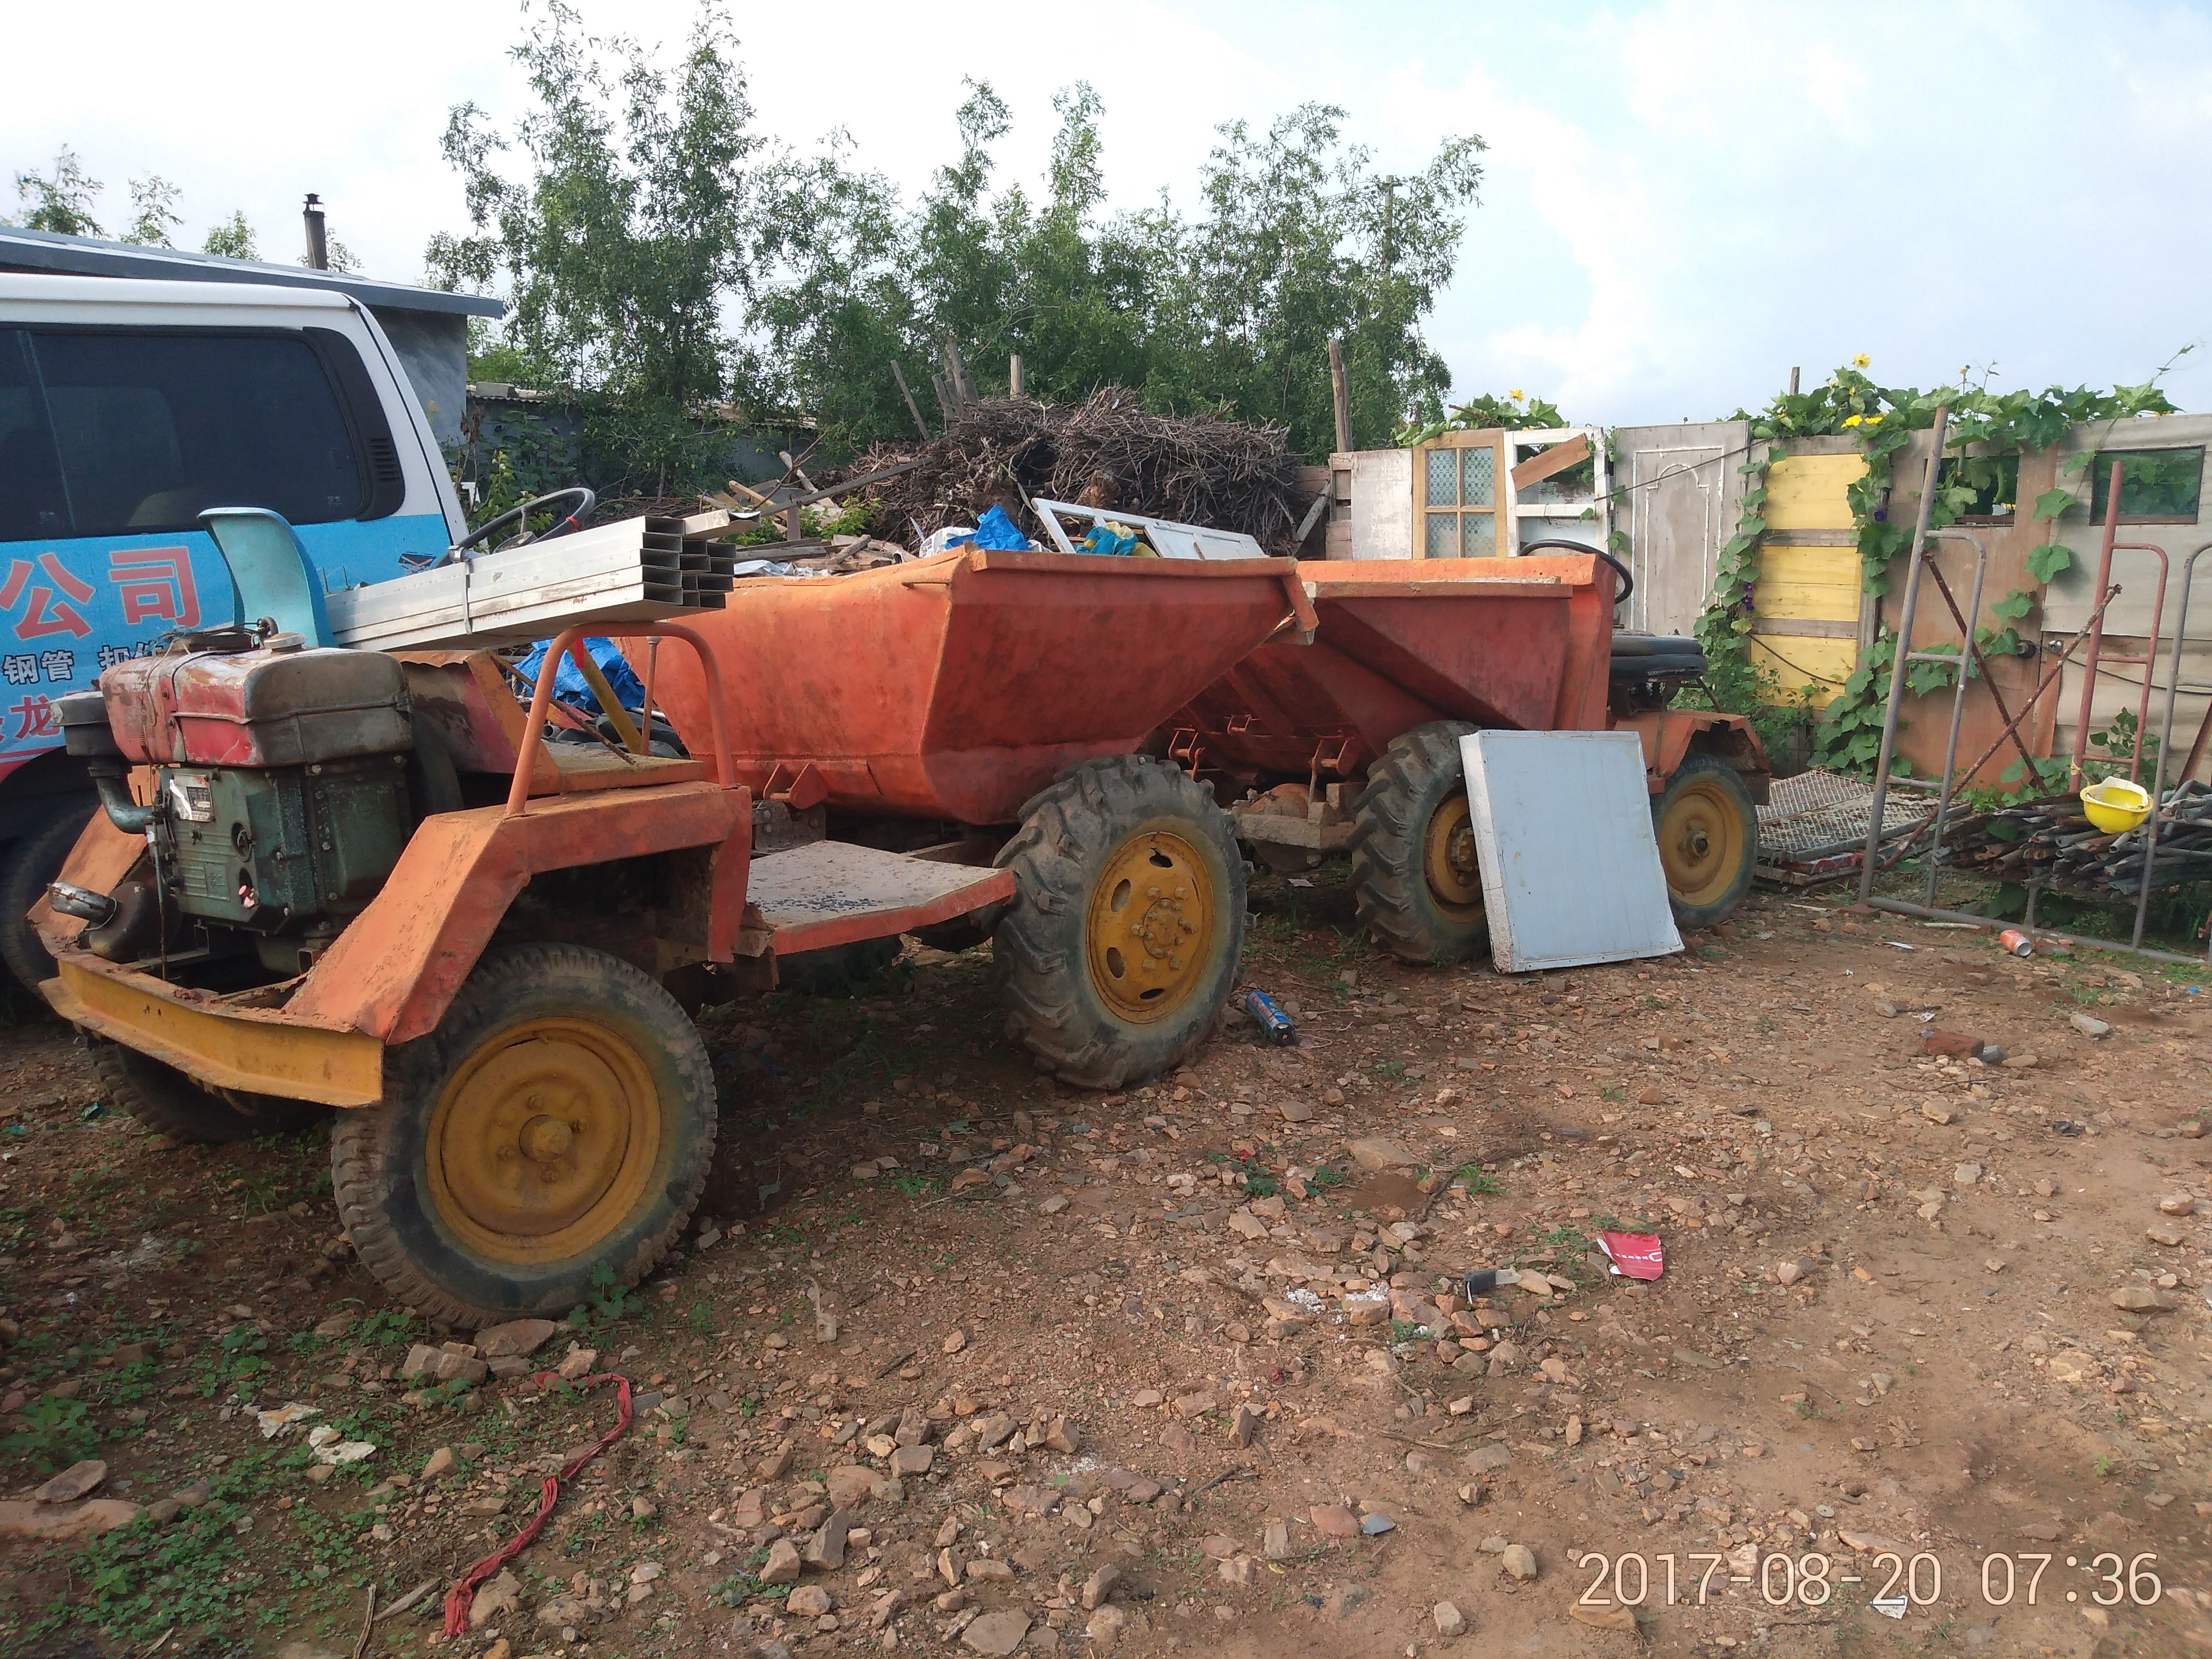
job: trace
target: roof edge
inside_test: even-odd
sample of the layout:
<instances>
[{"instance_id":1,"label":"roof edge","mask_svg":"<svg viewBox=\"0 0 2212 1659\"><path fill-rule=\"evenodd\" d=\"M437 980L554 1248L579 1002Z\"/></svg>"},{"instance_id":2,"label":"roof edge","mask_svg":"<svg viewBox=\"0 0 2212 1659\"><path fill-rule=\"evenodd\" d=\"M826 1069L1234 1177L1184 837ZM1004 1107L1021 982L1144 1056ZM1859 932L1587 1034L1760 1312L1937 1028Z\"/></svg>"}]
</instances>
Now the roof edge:
<instances>
[{"instance_id":1,"label":"roof edge","mask_svg":"<svg viewBox=\"0 0 2212 1659\"><path fill-rule=\"evenodd\" d=\"M52 274L219 283L322 289L343 294L374 308L499 318L506 312L503 302L493 298L379 280L341 272L235 259L175 249L145 246L0 225L0 267Z\"/></svg>"}]
</instances>

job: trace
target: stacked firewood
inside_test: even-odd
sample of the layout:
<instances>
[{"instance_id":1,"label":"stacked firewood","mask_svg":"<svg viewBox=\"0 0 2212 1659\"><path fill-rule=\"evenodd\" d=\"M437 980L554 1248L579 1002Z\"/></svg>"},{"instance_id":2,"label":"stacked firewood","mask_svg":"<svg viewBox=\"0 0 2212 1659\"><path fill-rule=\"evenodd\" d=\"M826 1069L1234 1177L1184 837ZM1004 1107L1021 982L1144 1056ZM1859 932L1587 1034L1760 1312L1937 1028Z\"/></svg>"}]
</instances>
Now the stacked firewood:
<instances>
[{"instance_id":1,"label":"stacked firewood","mask_svg":"<svg viewBox=\"0 0 2212 1659\"><path fill-rule=\"evenodd\" d=\"M1953 818L1946 827L1942 860L1953 870L1988 879L2022 884L2038 881L2049 890L2087 898L2106 900L2132 898L2140 888L2148 840L2148 824L2115 835L2098 830L2084 814L2078 796L2063 793ZM2167 790L2160 801L2154 888L2212 880L2212 787L2192 781Z\"/></svg>"}]
</instances>

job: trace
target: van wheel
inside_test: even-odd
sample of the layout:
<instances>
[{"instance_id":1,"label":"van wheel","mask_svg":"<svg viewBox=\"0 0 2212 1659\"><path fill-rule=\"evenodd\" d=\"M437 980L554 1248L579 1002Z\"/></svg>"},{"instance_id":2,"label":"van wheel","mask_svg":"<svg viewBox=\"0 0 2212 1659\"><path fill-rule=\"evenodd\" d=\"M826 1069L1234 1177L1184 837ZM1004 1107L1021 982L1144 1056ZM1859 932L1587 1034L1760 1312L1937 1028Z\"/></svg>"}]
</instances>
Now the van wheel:
<instances>
[{"instance_id":1,"label":"van wheel","mask_svg":"<svg viewBox=\"0 0 2212 1659\"><path fill-rule=\"evenodd\" d=\"M386 1097L378 1106L340 1112L332 1139L334 1194L360 1258L394 1296L429 1316L471 1328L523 1316L563 1315L611 1282L629 1286L645 1276L679 1233L702 1194L716 1139L717 1097L706 1046L675 999L637 968L605 953L568 945L536 942L486 952L432 1034L386 1053Z\"/></svg>"},{"instance_id":2,"label":"van wheel","mask_svg":"<svg viewBox=\"0 0 2212 1659\"><path fill-rule=\"evenodd\" d=\"M1440 721L1420 726L1395 738L1370 770L1368 784L1354 803L1354 826L1348 839L1356 910L1377 944L1403 961L1440 966L1471 956L1488 944L1489 929L1459 746L1460 737L1478 728L1462 721Z\"/></svg>"},{"instance_id":3,"label":"van wheel","mask_svg":"<svg viewBox=\"0 0 2212 1659\"><path fill-rule=\"evenodd\" d=\"M282 1097L233 1090L216 1091L203 1086L182 1072L123 1045L98 1039L89 1040L94 1070L110 1103L149 1128L182 1142L215 1146L300 1130L322 1115L326 1109Z\"/></svg>"},{"instance_id":4,"label":"van wheel","mask_svg":"<svg viewBox=\"0 0 2212 1659\"><path fill-rule=\"evenodd\" d=\"M1716 756L1692 751L1652 806L1656 833L1673 913L1680 928L1711 927L1732 913L1749 890L1755 869L1758 842L1756 806L1739 772Z\"/></svg>"},{"instance_id":5,"label":"van wheel","mask_svg":"<svg viewBox=\"0 0 2212 1659\"><path fill-rule=\"evenodd\" d=\"M1211 1030L1237 976L1245 921L1246 879L1231 818L1213 801L1212 790L1173 765L1143 756L1118 756L1081 763L1029 803L1022 825L996 860L1016 872L1017 896L993 936L994 968L1012 1038L1030 1051L1040 1068L1079 1086L1115 1088L1156 1076L1182 1059Z\"/></svg>"},{"instance_id":6,"label":"van wheel","mask_svg":"<svg viewBox=\"0 0 2212 1659\"><path fill-rule=\"evenodd\" d=\"M56 878L89 819L90 811L74 803L9 845L0 855L0 961L43 1007L37 988L56 973L54 962L27 915Z\"/></svg>"}]
</instances>

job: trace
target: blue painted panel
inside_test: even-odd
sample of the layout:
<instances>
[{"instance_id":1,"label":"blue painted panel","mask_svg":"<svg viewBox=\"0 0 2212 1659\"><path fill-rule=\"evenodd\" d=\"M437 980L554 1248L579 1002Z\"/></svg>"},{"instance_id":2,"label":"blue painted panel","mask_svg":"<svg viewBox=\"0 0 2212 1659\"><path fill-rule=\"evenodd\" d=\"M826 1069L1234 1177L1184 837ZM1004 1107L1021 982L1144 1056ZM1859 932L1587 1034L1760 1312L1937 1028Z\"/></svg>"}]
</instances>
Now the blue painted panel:
<instances>
[{"instance_id":1,"label":"blue painted panel","mask_svg":"<svg viewBox=\"0 0 2212 1659\"><path fill-rule=\"evenodd\" d=\"M61 741L50 703L68 691L91 688L102 669L128 657L151 653L158 640L176 629L218 625L234 619L234 599L229 576L210 537L192 532L0 543L0 775ZM444 516L433 513L297 526L297 533L330 589L379 581L401 574L403 554L439 554L449 544Z\"/></svg>"}]
</instances>

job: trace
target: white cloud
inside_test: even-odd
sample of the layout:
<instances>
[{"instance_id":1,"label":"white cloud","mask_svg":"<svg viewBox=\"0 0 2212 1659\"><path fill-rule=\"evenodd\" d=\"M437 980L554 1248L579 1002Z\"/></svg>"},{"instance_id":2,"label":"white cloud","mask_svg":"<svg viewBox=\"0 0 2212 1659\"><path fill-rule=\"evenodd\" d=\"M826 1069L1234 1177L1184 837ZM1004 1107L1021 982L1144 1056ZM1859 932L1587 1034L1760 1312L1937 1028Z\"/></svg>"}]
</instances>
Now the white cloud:
<instances>
[{"instance_id":1,"label":"white cloud","mask_svg":"<svg viewBox=\"0 0 2212 1659\"><path fill-rule=\"evenodd\" d=\"M949 9L851 0L836 11L744 9L733 20L763 129L807 147L834 125L851 130L860 157L913 190L951 155L963 75L990 78L1015 112L1001 177L1036 178L1049 147L1052 92L1082 76L1104 97L1107 179L1118 204L1137 205L1166 185L1186 201L1218 121L1264 122L1307 98L1346 105L1348 132L1391 167L1418 167L1448 133L1481 132L1489 173L1459 278L1430 329L1464 393L1523 384L1597 420L1697 418L1763 399L1796 363L1814 378L1859 349L1891 380L1929 384L1993 361L2006 384L2135 380L2204 331L2212 305L2212 227L2199 210L2203 158L2212 152L2212 23L2200 7L2153 3L1793 6L1742 0L1666 0L1593 12L1402 4L1139 3L1105 15L996 1ZM471 97L502 116L520 107L514 9L389 0L373 16L256 1L193 9L124 0L98 9L22 8L9 20L11 60L42 65L0 100L0 167L40 167L67 141L111 187L103 208L112 228L127 216L125 179L156 170L184 187L188 239L243 206L274 258L296 255L301 192L325 195L334 229L377 273L413 277L429 233L463 225L459 186L437 153L447 107ZM696 12L690 0L582 0L592 24L676 46ZM2173 377L2179 400L2212 406L2212 352Z\"/></svg>"}]
</instances>

